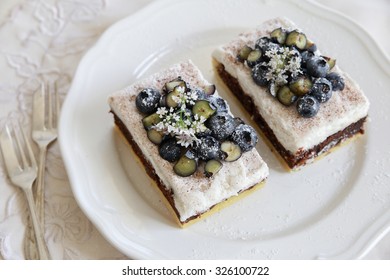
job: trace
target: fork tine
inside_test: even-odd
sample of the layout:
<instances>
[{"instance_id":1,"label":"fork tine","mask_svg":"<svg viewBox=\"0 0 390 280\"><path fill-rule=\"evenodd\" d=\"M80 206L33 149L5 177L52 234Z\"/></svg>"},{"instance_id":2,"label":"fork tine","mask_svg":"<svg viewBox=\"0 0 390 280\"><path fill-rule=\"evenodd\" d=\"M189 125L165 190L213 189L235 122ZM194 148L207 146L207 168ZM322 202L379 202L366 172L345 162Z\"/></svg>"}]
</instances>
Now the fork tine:
<instances>
[{"instance_id":1,"label":"fork tine","mask_svg":"<svg viewBox=\"0 0 390 280\"><path fill-rule=\"evenodd\" d=\"M24 141L26 145L26 150L27 148L28 155L31 165L31 167L36 168L37 166L36 160L31 146L30 141L27 137L25 132L22 128L21 130Z\"/></svg>"},{"instance_id":2,"label":"fork tine","mask_svg":"<svg viewBox=\"0 0 390 280\"><path fill-rule=\"evenodd\" d=\"M18 122L18 132L17 130L14 123L13 128L14 134L17 146L22 162L22 167L23 169L28 167L29 165L25 154L25 150L20 138L20 134L24 133L23 132L23 130L19 121Z\"/></svg>"},{"instance_id":3,"label":"fork tine","mask_svg":"<svg viewBox=\"0 0 390 280\"><path fill-rule=\"evenodd\" d=\"M15 148L12 139L11 130L10 132L10 128L7 123L1 132L0 139L0 144L4 160L8 173L8 174L12 174L17 170L22 170L15 152Z\"/></svg>"},{"instance_id":4,"label":"fork tine","mask_svg":"<svg viewBox=\"0 0 390 280\"><path fill-rule=\"evenodd\" d=\"M55 84L55 110L56 120L55 127L57 127L59 119L60 113L60 99L58 91L58 82L56 79Z\"/></svg>"},{"instance_id":5,"label":"fork tine","mask_svg":"<svg viewBox=\"0 0 390 280\"><path fill-rule=\"evenodd\" d=\"M40 91L39 89L34 93L33 100L33 130L40 130L44 129L45 117L45 90L45 86L44 82L41 82L41 87Z\"/></svg>"},{"instance_id":6,"label":"fork tine","mask_svg":"<svg viewBox=\"0 0 390 280\"><path fill-rule=\"evenodd\" d=\"M48 128L51 129L53 128L53 110L52 93L52 83L48 84L47 83L47 87L48 103Z\"/></svg>"}]
</instances>

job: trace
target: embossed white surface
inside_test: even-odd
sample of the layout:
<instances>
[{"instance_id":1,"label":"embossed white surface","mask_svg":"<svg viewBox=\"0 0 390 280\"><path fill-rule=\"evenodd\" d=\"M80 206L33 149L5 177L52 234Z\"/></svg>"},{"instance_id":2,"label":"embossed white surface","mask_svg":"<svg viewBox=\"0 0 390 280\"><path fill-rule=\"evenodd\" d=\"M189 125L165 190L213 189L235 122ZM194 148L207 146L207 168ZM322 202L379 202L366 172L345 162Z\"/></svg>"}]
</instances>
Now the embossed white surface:
<instances>
[{"instance_id":1,"label":"embossed white surface","mask_svg":"<svg viewBox=\"0 0 390 280\"><path fill-rule=\"evenodd\" d=\"M137 11L152 1L140 0L46 0L0 0L0 68L2 72L0 79L0 126L9 118L20 118L27 129L31 123L31 95L42 79L60 79L61 83L60 91L63 96L67 93L79 60L107 27L116 21ZM46 180L49 185L46 195L47 199L46 209L48 220L46 227L46 236L51 254L57 259L107 259L126 258L121 253L107 243L80 210L72 193L57 144L49 150L49 162ZM22 244L27 207L21 193L6 181L4 171L0 167L0 259L23 259ZM390 38L385 36L389 22L389 4L388 0L356 1L317 0L329 7L337 9L354 19L370 32L388 54L390 53ZM388 205L388 193L384 195L378 189L387 189L389 185L385 185L388 174L384 169L388 163L385 157L378 161L369 156L364 166L370 165L378 170L364 193L378 205ZM377 224L378 230L366 231L358 241L353 256L369 250L373 244L367 245L366 240L379 240L385 233L388 221L385 213ZM382 89L389 88L387 75L383 81L376 81L382 77L384 72L376 67L386 64L382 54L373 54L375 61L379 61L374 67L375 73L367 71L375 87ZM364 258L390 259L390 235L388 235ZM264 258L275 258L279 252L273 249L253 248L253 252ZM333 237L330 229L324 229L324 238L335 239L349 239L339 228ZM331 176L342 178L355 163L346 163L347 168L336 168ZM362 42L366 41L364 34L357 32L360 37L358 47L359 51L368 51L365 47L361 47ZM294 214L294 208L289 215L276 217L281 221L290 221ZM226 240L237 235L231 228L226 228ZM150 196L146 189L138 190L142 198ZM381 111L376 114L388 121L387 111ZM166 48L161 54L164 63L168 63L166 56L168 50ZM322 191L318 189L319 193L314 195L315 201L325 202L318 197ZM364 216L364 202L357 211ZM194 249L192 254L202 258L202 253ZM159 205L153 205L152 210L164 211ZM272 1L258 1L273 6ZM323 175L309 189L315 188ZM333 160L326 158L332 163L337 163L337 157ZM233 34L223 34L223 40ZM162 219L162 223L166 223L166 213ZM137 247L134 243L128 242L127 245ZM340 255L345 258L351 258L351 255ZM191 40L187 50L193 47ZM348 209L348 204L341 204L344 208ZM359 78L363 78L367 73L362 73ZM213 42L209 35L205 39ZM367 56L362 63L368 60L373 63ZM0 165L4 167L1 156ZM388 140L388 134L382 136ZM362 175L367 175L365 168ZM265 216L269 213L265 212L261 216ZM309 234L308 239L315 236ZM144 20L138 20L140 25ZM352 147L353 152L359 152ZM118 237L113 234L110 238ZM372 51L377 52L375 46ZM376 77L376 73L383 73ZM150 59L157 58L151 55ZM272 187L267 186L270 192ZM184 231L182 235L188 234Z\"/></svg>"},{"instance_id":2,"label":"embossed white surface","mask_svg":"<svg viewBox=\"0 0 390 280\"><path fill-rule=\"evenodd\" d=\"M8 119L19 119L29 131L31 123L32 94L39 87L41 80L58 81L60 95L65 97L80 59L88 48L92 46L106 28L116 21L136 11L151 1L99 0L46 0L1 0L0 8L0 130ZM51 255L54 259L116 259L125 257L104 239L82 212L75 201L62 160L57 142L49 149L46 179L46 237ZM3 169L3 159L0 155L0 258L11 259L24 259L23 244L27 212L27 205L21 191L11 185L7 179Z\"/></svg>"},{"instance_id":3,"label":"embossed white surface","mask_svg":"<svg viewBox=\"0 0 390 280\"><path fill-rule=\"evenodd\" d=\"M273 258L277 259L304 258L362 258L390 229L389 154L386 137L378 137L386 128L386 104L390 104L390 95L376 95L389 86L390 65L375 43L365 39L369 36L351 21L309 3L273 1L217 1L211 2L169 0L157 3L112 27L87 54L81 62L65 104L61 126L61 146L75 195L83 209L108 240L130 257L141 258ZM325 53L337 58L340 66L360 84L372 103L367 131L365 135L324 159L297 172L287 173L262 141L257 147L270 168L270 175L265 188L223 211L185 230L180 230L158 210L158 202L140 193L137 189L151 185L149 181L135 164L128 179L120 161L124 151L117 152L112 116L104 113L108 93L168 66L173 62L190 57L200 68L208 80L215 81L232 106L233 113L247 117L214 77L209 56L212 48L231 39L240 31L257 24L259 18L269 18L285 13L313 38ZM171 32L160 34L152 33L156 25ZM167 13L176 15L174 20L166 19ZM191 14L180 14L184 10L191 10ZM220 14L212 13L218 7ZM178 26L177 21L187 23ZM127 52L130 45L133 53ZM374 78L382 82L373 83Z\"/></svg>"}]
</instances>

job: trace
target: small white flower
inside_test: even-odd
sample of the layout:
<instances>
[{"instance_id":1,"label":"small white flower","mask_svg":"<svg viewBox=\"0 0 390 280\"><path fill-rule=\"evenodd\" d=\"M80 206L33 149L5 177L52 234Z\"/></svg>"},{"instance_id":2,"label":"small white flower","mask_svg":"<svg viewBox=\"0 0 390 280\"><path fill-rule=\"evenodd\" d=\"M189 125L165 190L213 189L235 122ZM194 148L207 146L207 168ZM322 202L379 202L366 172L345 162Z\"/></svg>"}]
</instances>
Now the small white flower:
<instances>
[{"instance_id":1,"label":"small white flower","mask_svg":"<svg viewBox=\"0 0 390 280\"><path fill-rule=\"evenodd\" d=\"M170 125L168 125L167 128L168 133L170 133L174 132L175 128L174 126Z\"/></svg>"},{"instance_id":2,"label":"small white flower","mask_svg":"<svg viewBox=\"0 0 390 280\"><path fill-rule=\"evenodd\" d=\"M196 126L196 133L204 132L207 128L204 124L198 124L200 125Z\"/></svg>"},{"instance_id":3,"label":"small white flower","mask_svg":"<svg viewBox=\"0 0 390 280\"><path fill-rule=\"evenodd\" d=\"M158 114L160 118L164 118L162 117L168 113L168 112L166 108L164 107L160 107L158 108L156 113Z\"/></svg>"},{"instance_id":4,"label":"small white flower","mask_svg":"<svg viewBox=\"0 0 390 280\"><path fill-rule=\"evenodd\" d=\"M177 86L175 89L175 91L179 92L180 93L184 93L185 91L185 87L181 86Z\"/></svg>"},{"instance_id":5,"label":"small white flower","mask_svg":"<svg viewBox=\"0 0 390 280\"><path fill-rule=\"evenodd\" d=\"M267 66L269 69L265 77L269 81L274 82L279 85L286 84L288 77L288 73L295 77L302 73L301 66L301 58L296 54L298 54L296 50L289 49L288 47L283 47L278 49L272 48L266 51L266 55L271 59L266 63L262 63L262 65Z\"/></svg>"},{"instance_id":6,"label":"small white flower","mask_svg":"<svg viewBox=\"0 0 390 280\"><path fill-rule=\"evenodd\" d=\"M194 102L195 101L198 99L198 94L194 91L192 91L191 94L191 98Z\"/></svg>"},{"instance_id":7,"label":"small white flower","mask_svg":"<svg viewBox=\"0 0 390 280\"><path fill-rule=\"evenodd\" d=\"M194 135L190 133L186 132L184 133L183 133L176 135L176 139L178 140L178 144L179 144L187 148L189 146L194 144L194 143L199 141L200 140L196 138L195 135Z\"/></svg>"},{"instance_id":8,"label":"small white flower","mask_svg":"<svg viewBox=\"0 0 390 280\"><path fill-rule=\"evenodd\" d=\"M198 133L203 132L207 129L204 123L207 120L202 116L195 114L193 120L191 112L187 109L187 104L194 105L198 97L197 92L193 90L189 92L185 92L187 88L178 86L175 90L178 94L172 97L172 100L181 105L175 108L172 107L168 109L164 107L157 108L157 114L161 117L162 121L152 127L165 134L169 134L176 137L180 145L187 147L200 141L195 134Z\"/></svg>"},{"instance_id":9,"label":"small white flower","mask_svg":"<svg viewBox=\"0 0 390 280\"><path fill-rule=\"evenodd\" d=\"M176 96L177 95L173 95L172 98L172 100L178 104L181 102L181 98L180 95Z\"/></svg>"}]
</instances>

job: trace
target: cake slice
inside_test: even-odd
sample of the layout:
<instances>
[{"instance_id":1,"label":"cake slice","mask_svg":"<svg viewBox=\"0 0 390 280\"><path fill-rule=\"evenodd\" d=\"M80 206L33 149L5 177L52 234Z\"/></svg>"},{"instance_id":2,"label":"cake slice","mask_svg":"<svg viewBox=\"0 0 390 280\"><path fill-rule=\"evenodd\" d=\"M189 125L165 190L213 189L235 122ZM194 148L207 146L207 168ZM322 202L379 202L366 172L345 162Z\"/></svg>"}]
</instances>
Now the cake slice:
<instances>
[{"instance_id":1,"label":"cake slice","mask_svg":"<svg viewBox=\"0 0 390 280\"><path fill-rule=\"evenodd\" d=\"M226 44L217 48L212 55L217 72L223 81L253 117L261 129L264 136L285 161L290 169L295 169L308 163L320 155L355 135L364 133L364 124L368 114L369 102L358 85L344 72L336 64L335 59L322 55L315 43L311 40L288 19L276 18L267 21L254 30L242 33L237 38Z\"/></svg>"},{"instance_id":2,"label":"cake slice","mask_svg":"<svg viewBox=\"0 0 390 280\"><path fill-rule=\"evenodd\" d=\"M203 77L200 70L190 61L180 63L133 84L111 95L108 100L115 123L141 161L147 173L155 183L180 226L187 225L236 197L260 187L268 175L268 167L255 148L258 139L255 130L240 119L233 117L226 101L219 96L214 85L209 84Z\"/></svg>"}]
</instances>

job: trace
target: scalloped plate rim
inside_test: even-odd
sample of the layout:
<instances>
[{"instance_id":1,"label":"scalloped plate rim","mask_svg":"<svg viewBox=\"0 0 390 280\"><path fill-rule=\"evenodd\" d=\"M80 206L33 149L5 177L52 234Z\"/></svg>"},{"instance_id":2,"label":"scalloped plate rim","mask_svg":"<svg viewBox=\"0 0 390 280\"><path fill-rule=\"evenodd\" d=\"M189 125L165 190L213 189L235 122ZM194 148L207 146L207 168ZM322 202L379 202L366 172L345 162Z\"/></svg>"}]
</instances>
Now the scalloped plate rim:
<instances>
[{"instance_id":1,"label":"scalloped plate rim","mask_svg":"<svg viewBox=\"0 0 390 280\"><path fill-rule=\"evenodd\" d=\"M143 249L132 248L131 252L122 248L124 244L116 239L105 229L107 222L101 220L91 213L94 211L93 201L88 202L83 199L83 195L81 189L77 188L82 183L88 184L88 179L80 175L80 171L72 167L72 163L76 158L72 155L67 147L66 134L66 129L69 125L69 119L63 117L72 112L72 102L76 97L74 93L77 88L77 84L80 74L88 64L95 53L100 51L108 42L111 36L115 36L115 32L119 31L132 22L136 23L144 15L146 15L160 8L164 7L169 3L173 4L179 0L166 0L154 2L150 4L135 14L118 22L109 28L101 37L98 41L85 55L81 61L75 75L75 77L64 104L60 124L60 134L59 141L65 164L75 197L80 207L88 217L105 237L109 241L120 250L129 256L137 258L152 258L156 255L145 253ZM354 248L354 245L344 251L329 257L336 258L344 256L358 258L362 258L382 237L383 233L388 232L390 228L390 221L387 214L385 225L375 232L374 231L375 238L366 241L363 247L359 249ZM323 15L335 18L343 21L345 26L366 35L371 36L355 22L340 14L328 9L317 3L307 0L303 3L296 0L289 0L296 5L305 5L317 7L321 11L325 12ZM366 46L371 52L376 54L376 62L390 77L390 66L389 59L375 41L371 40L368 44L372 46ZM353 256L348 255L351 251L355 251ZM377 60L379 56L382 60ZM375 48L375 53L372 48Z\"/></svg>"}]
</instances>

